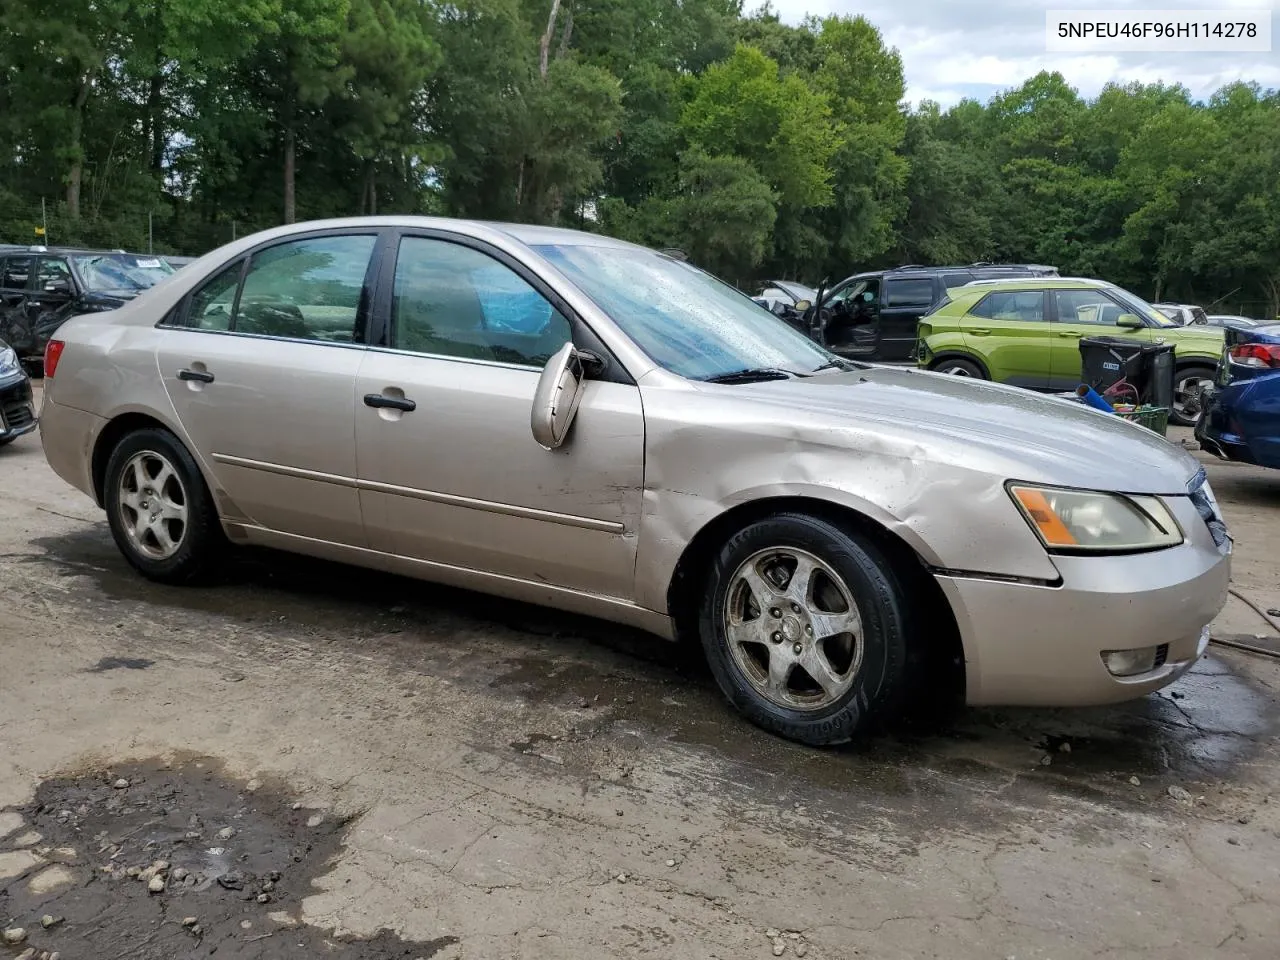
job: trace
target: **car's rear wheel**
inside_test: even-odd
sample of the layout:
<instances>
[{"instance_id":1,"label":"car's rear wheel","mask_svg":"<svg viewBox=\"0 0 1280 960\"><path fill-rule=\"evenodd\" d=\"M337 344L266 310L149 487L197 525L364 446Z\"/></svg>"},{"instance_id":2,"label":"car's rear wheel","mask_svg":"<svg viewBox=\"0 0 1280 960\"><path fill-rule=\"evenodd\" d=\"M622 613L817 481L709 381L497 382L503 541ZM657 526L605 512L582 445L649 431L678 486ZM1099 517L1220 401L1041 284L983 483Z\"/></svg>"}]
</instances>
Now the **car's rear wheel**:
<instances>
[{"instance_id":1,"label":"car's rear wheel","mask_svg":"<svg viewBox=\"0 0 1280 960\"><path fill-rule=\"evenodd\" d=\"M1199 421L1203 408L1201 381L1214 379L1215 371L1208 367L1188 367L1177 370L1174 379L1174 393L1170 421L1178 425L1194 427Z\"/></svg>"},{"instance_id":2,"label":"car's rear wheel","mask_svg":"<svg viewBox=\"0 0 1280 960\"><path fill-rule=\"evenodd\" d=\"M935 372L954 376L981 379L987 379L979 366L969 361L957 358L942 360L932 368Z\"/></svg>"},{"instance_id":3,"label":"car's rear wheel","mask_svg":"<svg viewBox=\"0 0 1280 960\"><path fill-rule=\"evenodd\" d=\"M190 454L176 437L164 429L146 428L126 435L113 450L106 467L104 500L113 537L129 563L149 579L172 584L188 584L206 579L216 564L225 541L211 496Z\"/></svg>"},{"instance_id":4,"label":"car's rear wheel","mask_svg":"<svg viewBox=\"0 0 1280 960\"><path fill-rule=\"evenodd\" d=\"M846 743L868 719L897 703L907 665L909 617L903 589L889 562L870 540L807 514L783 513L752 523L729 539L716 557L701 609L700 636L714 677L729 702L755 724L787 738L813 745Z\"/></svg>"}]
</instances>

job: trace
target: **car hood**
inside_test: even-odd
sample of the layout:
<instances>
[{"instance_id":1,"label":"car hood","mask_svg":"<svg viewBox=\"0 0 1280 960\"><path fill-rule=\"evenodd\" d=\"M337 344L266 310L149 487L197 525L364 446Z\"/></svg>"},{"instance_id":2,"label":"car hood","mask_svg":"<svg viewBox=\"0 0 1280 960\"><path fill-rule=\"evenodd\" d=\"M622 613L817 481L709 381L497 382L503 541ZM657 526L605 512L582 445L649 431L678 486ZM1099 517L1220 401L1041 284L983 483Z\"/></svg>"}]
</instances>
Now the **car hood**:
<instances>
[{"instance_id":1,"label":"car hood","mask_svg":"<svg viewBox=\"0 0 1280 960\"><path fill-rule=\"evenodd\" d=\"M732 387L745 397L792 409L796 423L811 423L819 431L847 424L864 437L871 433L901 441L912 457L949 463L1011 479L1132 493L1182 495L1200 466L1185 450L1144 428L1077 403L1008 386L894 367L872 367L858 371Z\"/></svg>"}]
</instances>

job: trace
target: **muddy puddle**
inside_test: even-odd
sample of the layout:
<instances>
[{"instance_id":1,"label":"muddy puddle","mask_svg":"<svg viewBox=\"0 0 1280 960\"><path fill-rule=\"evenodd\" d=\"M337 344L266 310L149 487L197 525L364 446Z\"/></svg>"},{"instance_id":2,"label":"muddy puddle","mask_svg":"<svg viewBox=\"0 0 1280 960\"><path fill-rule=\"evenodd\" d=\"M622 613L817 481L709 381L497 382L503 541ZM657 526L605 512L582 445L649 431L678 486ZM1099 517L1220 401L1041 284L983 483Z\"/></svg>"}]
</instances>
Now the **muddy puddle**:
<instances>
[{"instance_id":1,"label":"muddy puddle","mask_svg":"<svg viewBox=\"0 0 1280 960\"><path fill-rule=\"evenodd\" d=\"M331 815L295 804L273 787L227 779L213 762L190 758L180 763L120 766L81 777L45 780L28 806L0 811L0 927L9 932L0 956L34 960L96 958L164 960L213 956L256 959L325 957L337 960L426 960L457 940L447 935L427 944L406 942L385 931L372 940L340 941L299 922L300 903L311 891L312 880L327 871L341 843L345 824Z\"/></svg>"}]
</instances>

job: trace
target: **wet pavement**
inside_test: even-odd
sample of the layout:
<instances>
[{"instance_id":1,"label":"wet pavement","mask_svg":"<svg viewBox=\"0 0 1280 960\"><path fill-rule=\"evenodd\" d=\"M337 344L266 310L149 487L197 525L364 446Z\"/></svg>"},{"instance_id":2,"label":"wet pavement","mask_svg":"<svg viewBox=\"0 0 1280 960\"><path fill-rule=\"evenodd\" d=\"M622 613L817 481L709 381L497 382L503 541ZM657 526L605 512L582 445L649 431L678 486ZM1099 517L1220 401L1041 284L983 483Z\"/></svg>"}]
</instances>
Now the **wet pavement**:
<instances>
[{"instance_id":1,"label":"wet pavement","mask_svg":"<svg viewBox=\"0 0 1280 960\"><path fill-rule=\"evenodd\" d=\"M36 925L45 912L66 917L50 939L29 946L70 956L206 956L216 934L222 956L739 957L776 955L905 957L1272 956L1280 928L1280 810L1275 809L1279 671L1272 661L1217 649L1169 690L1126 705L1088 710L961 710L835 750L813 751L768 736L729 713L696 653L600 622L302 558L260 554L239 561L222 584L205 589L168 589L143 582L124 564L94 507L49 474L31 437L0 454L0 644L6 652L0 687L0 805L44 837L37 846L77 850L75 897L42 901L0 870L0 921ZM1280 475L1210 463L1210 475L1238 540L1235 585L1264 606L1280 604ZM208 837L185 839L192 816L209 828L240 816L245 888L180 888L171 907L137 882L103 878L98 847L122 846L117 862L144 868L159 858L211 877ZM1224 614L1223 633L1263 638L1274 631L1237 603ZM112 809L109 775L139 780L142 802ZM168 920L202 916L203 941ZM267 905L255 901L272 870L282 875ZM0 840L0 865L16 836ZM87 943L119 947L88 954Z\"/></svg>"}]
</instances>

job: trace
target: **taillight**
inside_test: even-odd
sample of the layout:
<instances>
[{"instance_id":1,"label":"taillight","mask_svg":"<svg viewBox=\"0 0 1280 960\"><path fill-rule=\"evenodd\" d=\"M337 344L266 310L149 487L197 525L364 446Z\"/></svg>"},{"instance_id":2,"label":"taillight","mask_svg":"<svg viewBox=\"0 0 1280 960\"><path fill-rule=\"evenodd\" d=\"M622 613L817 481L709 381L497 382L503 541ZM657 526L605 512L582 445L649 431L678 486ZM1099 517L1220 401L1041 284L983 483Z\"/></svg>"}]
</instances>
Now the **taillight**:
<instances>
[{"instance_id":1,"label":"taillight","mask_svg":"<svg viewBox=\"0 0 1280 960\"><path fill-rule=\"evenodd\" d=\"M1280 369L1280 344L1245 343L1235 346L1230 350L1229 355L1232 362L1244 366L1258 368L1275 368Z\"/></svg>"},{"instance_id":2,"label":"taillight","mask_svg":"<svg viewBox=\"0 0 1280 960\"><path fill-rule=\"evenodd\" d=\"M45 378L53 378L59 361L65 346L65 342L58 340L50 340L47 344L44 356L44 374Z\"/></svg>"}]
</instances>

